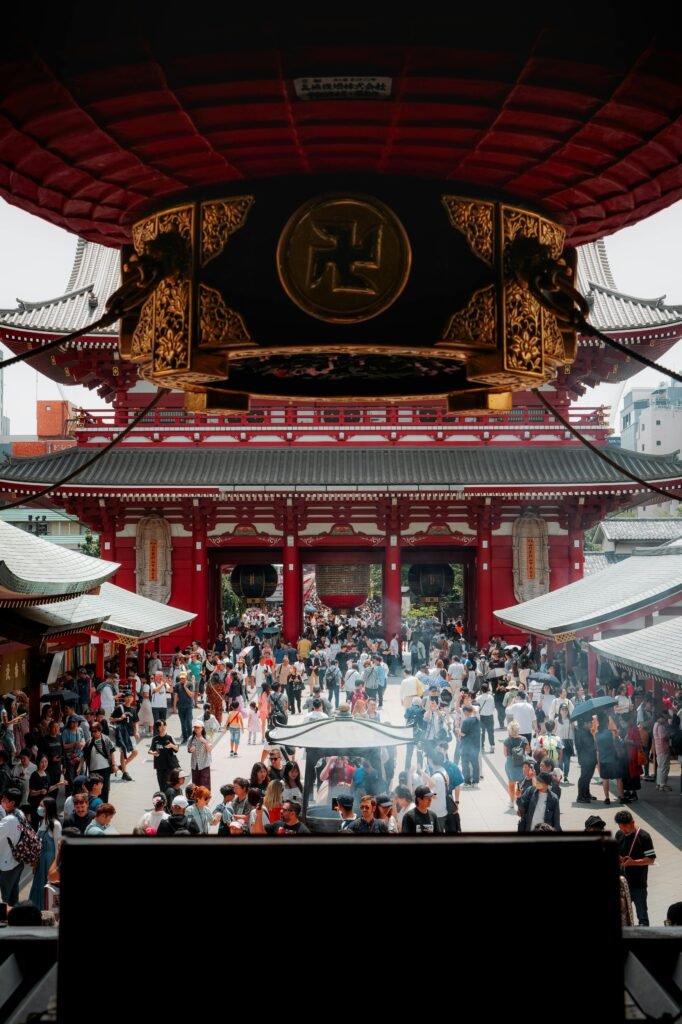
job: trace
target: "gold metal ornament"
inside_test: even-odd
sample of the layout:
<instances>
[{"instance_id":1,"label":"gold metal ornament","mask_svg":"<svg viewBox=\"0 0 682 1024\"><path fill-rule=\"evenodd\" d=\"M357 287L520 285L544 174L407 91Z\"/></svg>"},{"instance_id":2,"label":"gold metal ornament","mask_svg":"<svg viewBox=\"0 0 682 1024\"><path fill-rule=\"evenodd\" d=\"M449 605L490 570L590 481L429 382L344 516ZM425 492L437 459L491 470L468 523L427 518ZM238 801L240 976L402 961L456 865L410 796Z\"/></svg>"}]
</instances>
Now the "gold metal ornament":
<instances>
[{"instance_id":1,"label":"gold metal ornament","mask_svg":"<svg viewBox=\"0 0 682 1024\"><path fill-rule=\"evenodd\" d=\"M409 240L404 228L393 211L377 199L356 195L331 195L310 200L295 212L282 231L277 249L277 267L281 284L293 302L312 317L331 323L353 323L370 319L385 311L401 295L409 276L412 256Z\"/></svg>"}]
</instances>

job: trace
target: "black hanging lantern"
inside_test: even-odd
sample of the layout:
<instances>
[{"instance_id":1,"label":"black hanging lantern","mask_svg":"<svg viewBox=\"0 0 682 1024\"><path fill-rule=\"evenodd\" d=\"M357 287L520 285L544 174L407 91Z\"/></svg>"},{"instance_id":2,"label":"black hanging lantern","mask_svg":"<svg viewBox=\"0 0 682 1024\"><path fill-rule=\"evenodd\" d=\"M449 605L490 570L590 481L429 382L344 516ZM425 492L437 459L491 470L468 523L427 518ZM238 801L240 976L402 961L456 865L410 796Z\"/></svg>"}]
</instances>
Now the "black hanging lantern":
<instances>
[{"instance_id":1,"label":"black hanging lantern","mask_svg":"<svg viewBox=\"0 0 682 1024\"><path fill-rule=\"evenodd\" d=\"M272 565L237 565L232 571L230 578L230 583L235 594L249 601L260 601L272 596L277 587L278 577L276 568Z\"/></svg>"},{"instance_id":2,"label":"black hanging lantern","mask_svg":"<svg viewBox=\"0 0 682 1024\"><path fill-rule=\"evenodd\" d=\"M427 565L412 565L409 570L408 577L408 583L411 594L418 598L427 599L435 599L448 594L452 591L454 584L454 573L450 565L446 563Z\"/></svg>"}]
</instances>

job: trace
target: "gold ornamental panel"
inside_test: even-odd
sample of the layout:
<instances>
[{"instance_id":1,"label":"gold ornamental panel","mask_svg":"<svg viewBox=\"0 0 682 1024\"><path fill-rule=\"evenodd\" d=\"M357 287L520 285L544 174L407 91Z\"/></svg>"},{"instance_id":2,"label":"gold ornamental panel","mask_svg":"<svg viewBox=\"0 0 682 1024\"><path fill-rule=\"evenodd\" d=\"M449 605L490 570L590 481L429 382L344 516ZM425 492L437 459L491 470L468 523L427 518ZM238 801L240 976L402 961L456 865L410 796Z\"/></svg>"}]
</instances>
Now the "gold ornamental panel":
<instances>
[{"instance_id":1,"label":"gold ornamental panel","mask_svg":"<svg viewBox=\"0 0 682 1024\"><path fill-rule=\"evenodd\" d=\"M277 250L277 266L281 284L292 301L312 317L332 323L353 323L373 318L388 308L401 294L408 280L412 260L409 239L398 217L383 203L374 198L350 195L320 196L306 203L293 214L281 234Z\"/></svg>"},{"instance_id":2,"label":"gold ornamental panel","mask_svg":"<svg viewBox=\"0 0 682 1024\"><path fill-rule=\"evenodd\" d=\"M575 281L575 252L563 251L564 229L539 213L493 199L450 194L447 184L365 181L342 193L337 182L315 192L313 184L254 183L237 195L203 196L145 217L131 227L135 255L123 263L124 287L160 265L164 272L137 312L121 319L121 355L138 364L140 376L160 386L185 390L190 408L201 411L247 407L249 397L328 402L446 398L452 410L472 412L508 408L511 392L547 383L576 358L576 333L559 320L535 286L537 266L548 266Z\"/></svg>"}]
</instances>

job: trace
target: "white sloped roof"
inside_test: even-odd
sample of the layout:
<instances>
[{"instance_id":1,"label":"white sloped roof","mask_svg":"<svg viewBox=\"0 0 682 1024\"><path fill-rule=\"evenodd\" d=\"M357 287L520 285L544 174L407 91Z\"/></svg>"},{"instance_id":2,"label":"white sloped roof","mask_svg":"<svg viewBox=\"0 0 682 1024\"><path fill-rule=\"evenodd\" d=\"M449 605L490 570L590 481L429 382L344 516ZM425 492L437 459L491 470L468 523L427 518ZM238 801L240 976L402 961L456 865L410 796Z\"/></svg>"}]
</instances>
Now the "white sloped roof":
<instances>
[{"instance_id":1,"label":"white sloped roof","mask_svg":"<svg viewBox=\"0 0 682 1024\"><path fill-rule=\"evenodd\" d=\"M101 585L117 571L119 564L85 555L80 552L60 547L0 520L0 604L32 599L32 603L60 600L89 592Z\"/></svg>"},{"instance_id":2,"label":"white sloped roof","mask_svg":"<svg viewBox=\"0 0 682 1024\"><path fill-rule=\"evenodd\" d=\"M602 657L617 664L675 682L678 686L682 686L682 632L679 618L671 617L650 627L617 637L590 643L591 647Z\"/></svg>"},{"instance_id":3,"label":"white sloped roof","mask_svg":"<svg viewBox=\"0 0 682 1024\"><path fill-rule=\"evenodd\" d=\"M165 634L190 623L196 618L196 613L186 611L154 601L109 583L104 583L98 595L85 596L53 606L38 606L22 610L22 616L47 627L47 631L57 631L69 626L75 628L80 624L99 622L105 631L135 638L145 639Z\"/></svg>"},{"instance_id":4,"label":"white sloped roof","mask_svg":"<svg viewBox=\"0 0 682 1024\"><path fill-rule=\"evenodd\" d=\"M577 632L639 610L643 610L656 603L682 593L682 540L677 540L653 550L637 551L627 559L541 597L493 612L500 620L528 632L552 637L565 633Z\"/></svg>"},{"instance_id":5,"label":"white sloped roof","mask_svg":"<svg viewBox=\"0 0 682 1024\"><path fill-rule=\"evenodd\" d=\"M682 518L675 519L669 518L659 518L637 519L627 518L625 519L610 519L604 520L599 524L599 528L605 538L610 541L656 541L660 542L682 538Z\"/></svg>"}]
</instances>

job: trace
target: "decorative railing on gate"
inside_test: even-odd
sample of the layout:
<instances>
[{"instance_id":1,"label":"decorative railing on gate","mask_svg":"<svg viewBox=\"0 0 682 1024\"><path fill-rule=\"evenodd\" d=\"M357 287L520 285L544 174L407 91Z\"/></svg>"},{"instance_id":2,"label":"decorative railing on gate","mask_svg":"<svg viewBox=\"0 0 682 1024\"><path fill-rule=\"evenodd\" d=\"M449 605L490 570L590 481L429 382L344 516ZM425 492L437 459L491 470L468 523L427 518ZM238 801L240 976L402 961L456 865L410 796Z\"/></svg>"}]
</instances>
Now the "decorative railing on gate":
<instances>
[{"instance_id":1,"label":"decorative railing on gate","mask_svg":"<svg viewBox=\"0 0 682 1024\"><path fill-rule=\"evenodd\" d=\"M225 415L200 415L170 408L157 408L144 418L129 436L130 442L138 445L222 443L285 445L307 444L384 445L415 445L445 442L467 444L480 443L577 442L545 409L535 406L520 406L509 412L474 416L447 413L443 407L425 404L420 406L330 405L288 405L272 403L257 405L248 412ZM134 416L137 409L81 410L71 426L80 444L104 444ZM603 443L610 432L608 407L590 408L569 409L569 421L593 440Z\"/></svg>"}]
</instances>

